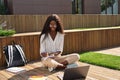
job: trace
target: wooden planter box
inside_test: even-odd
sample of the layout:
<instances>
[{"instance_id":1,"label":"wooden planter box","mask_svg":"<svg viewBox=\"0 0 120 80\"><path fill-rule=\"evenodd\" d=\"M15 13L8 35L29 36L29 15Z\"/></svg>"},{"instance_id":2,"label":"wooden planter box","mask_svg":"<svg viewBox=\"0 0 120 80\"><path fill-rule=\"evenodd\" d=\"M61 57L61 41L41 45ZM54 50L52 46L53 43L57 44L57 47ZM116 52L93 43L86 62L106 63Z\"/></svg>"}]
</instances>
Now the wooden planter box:
<instances>
[{"instance_id":1,"label":"wooden planter box","mask_svg":"<svg viewBox=\"0 0 120 80\"><path fill-rule=\"evenodd\" d=\"M108 48L118 46L120 46L120 28L103 28L105 29L100 29L84 30L69 30L65 31L65 36L64 49L63 54L67 54L75 52L79 53L81 52L94 50ZM23 46L24 51L27 58L28 62L31 61L37 60L40 59L40 55L39 51L40 47L39 38L40 32L36 32L34 33L26 33L16 34L12 36L6 37L0 37L0 67L5 66L5 58L3 52L3 47L9 44L11 44L12 41L15 41L16 44L19 44Z\"/></svg>"}]
</instances>

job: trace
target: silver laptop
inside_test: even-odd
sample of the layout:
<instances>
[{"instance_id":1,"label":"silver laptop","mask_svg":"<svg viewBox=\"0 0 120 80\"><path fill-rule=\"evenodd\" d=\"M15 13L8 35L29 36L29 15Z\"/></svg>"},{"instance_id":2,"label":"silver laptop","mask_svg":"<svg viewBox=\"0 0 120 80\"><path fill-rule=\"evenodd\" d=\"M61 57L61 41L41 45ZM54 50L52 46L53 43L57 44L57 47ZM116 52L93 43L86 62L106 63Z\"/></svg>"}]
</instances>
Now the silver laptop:
<instances>
[{"instance_id":1,"label":"silver laptop","mask_svg":"<svg viewBox=\"0 0 120 80\"><path fill-rule=\"evenodd\" d=\"M82 66L73 68L69 68L65 69L63 77L63 80L85 80L86 77L90 66L88 65L86 66Z\"/></svg>"}]
</instances>

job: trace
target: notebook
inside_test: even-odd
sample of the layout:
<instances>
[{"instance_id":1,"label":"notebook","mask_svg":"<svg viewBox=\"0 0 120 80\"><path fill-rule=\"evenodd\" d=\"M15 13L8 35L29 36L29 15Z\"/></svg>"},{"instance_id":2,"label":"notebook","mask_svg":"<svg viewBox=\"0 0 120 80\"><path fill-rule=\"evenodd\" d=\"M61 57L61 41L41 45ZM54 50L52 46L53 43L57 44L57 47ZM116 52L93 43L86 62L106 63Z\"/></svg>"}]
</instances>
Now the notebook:
<instances>
[{"instance_id":1,"label":"notebook","mask_svg":"<svg viewBox=\"0 0 120 80\"><path fill-rule=\"evenodd\" d=\"M9 67L11 68L7 68L6 71L7 71L18 74L18 73L25 72L27 70L25 68L17 67Z\"/></svg>"}]
</instances>

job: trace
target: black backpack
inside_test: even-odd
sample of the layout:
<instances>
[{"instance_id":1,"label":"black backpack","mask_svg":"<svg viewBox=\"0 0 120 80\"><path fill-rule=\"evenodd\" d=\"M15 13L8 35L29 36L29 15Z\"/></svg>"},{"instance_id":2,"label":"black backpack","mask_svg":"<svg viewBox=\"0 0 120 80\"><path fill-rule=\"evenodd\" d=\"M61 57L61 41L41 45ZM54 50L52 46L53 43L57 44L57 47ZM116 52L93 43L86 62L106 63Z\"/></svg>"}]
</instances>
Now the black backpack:
<instances>
[{"instance_id":1,"label":"black backpack","mask_svg":"<svg viewBox=\"0 0 120 80\"><path fill-rule=\"evenodd\" d=\"M24 52L22 48L19 44L17 45L13 43L14 44L5 46L3 50L4 50L5 58L7 63L7 67L11 67L24 66L26 63L27 65L27 62Z\"/></svg>"}]
</instances>

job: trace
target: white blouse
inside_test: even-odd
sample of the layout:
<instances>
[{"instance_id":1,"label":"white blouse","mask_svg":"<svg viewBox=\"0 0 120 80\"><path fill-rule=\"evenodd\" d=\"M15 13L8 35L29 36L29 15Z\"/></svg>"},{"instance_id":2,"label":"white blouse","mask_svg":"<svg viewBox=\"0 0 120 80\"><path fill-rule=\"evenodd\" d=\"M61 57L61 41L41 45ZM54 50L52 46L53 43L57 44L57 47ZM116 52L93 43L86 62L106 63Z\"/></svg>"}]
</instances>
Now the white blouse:
<instances>
[{"instance_id":1,"label":"white blouse","mask_svg":"<svg viewBox=\"0 0 120 80\"><path fill-rule=\"evenodd\" d=\"M51 37L49 33L47 37L44 39L45 34L43 34L40 39L40 53L48 52L47 53L57 52L57 51L60 51L63 52L63 44L64 44L64 34L61 34L60 32L57 32L55 39L54 40ZM44 40L43 39L44 39Z\"/></svg>"}]
</instances>

